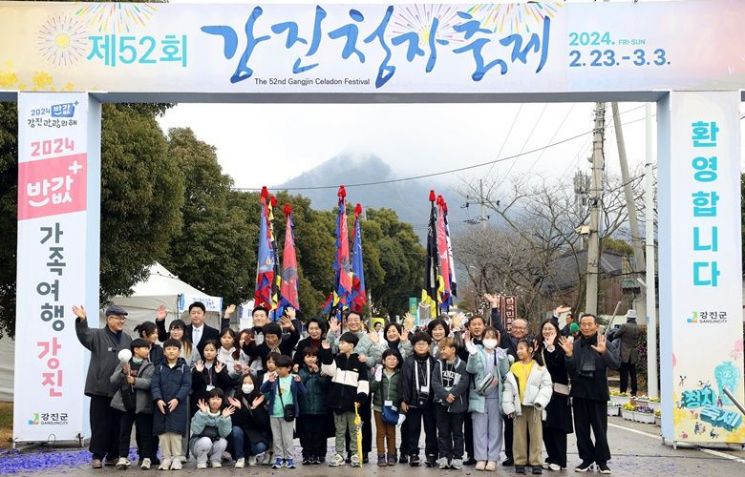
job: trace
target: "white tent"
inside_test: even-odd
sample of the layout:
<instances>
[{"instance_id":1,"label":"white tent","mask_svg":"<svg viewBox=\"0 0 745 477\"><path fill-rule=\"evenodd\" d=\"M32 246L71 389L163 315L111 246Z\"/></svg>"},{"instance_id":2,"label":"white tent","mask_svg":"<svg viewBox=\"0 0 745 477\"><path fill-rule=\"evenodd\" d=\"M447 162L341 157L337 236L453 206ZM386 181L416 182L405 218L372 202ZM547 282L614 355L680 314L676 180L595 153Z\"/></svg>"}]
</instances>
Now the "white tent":
<instances>
[{"instance_id":1,"label":"white tent","mask_svg":"<svg viewBox=\"0 0 745 477\"><path fill-rule=\"evenodd\" d=\"M178 317L182 318L188 323L186 312L190 303L197 301L204 303L207 310L206 322L213 327L220 328L220 319L224 300L220 297L212 297L183 281L169 271L159 263L155 263L150 267L148 279L135 285L131 296L117 296L112 299L110 303L124 307L129 313L125 330L134 335L133 329L136 325L145 321L154 321L157 308L163 304L169 312L166 323Z\"/></svg>"},{"instance_id":2,"label":"white tent","mask_svg":"<svg viewBox=\"0 0 745 477\"><path fill-rule=\"evenodd\" d=\"M124 330L134 336L133 328L138 324L147 321L154 321L157 308L161 305L165 306L169 313L166 319L166 324L175 318L180 317L189 323L187 311L189 304L195 301L199 301L205 304L207 311L206 321L209 325L219 329L223 300L219 297L210 296L182 281L157 262L150 267L150 274L147 280L137 283L133 288L133 294L127 297L121 296L114 297L110 302L124 307L129 312ZM0 339L0 401L13 401L13 370L15 341L6 336ZM102 309L100 323L105 323Z\"/></svg>"}]
</instances>

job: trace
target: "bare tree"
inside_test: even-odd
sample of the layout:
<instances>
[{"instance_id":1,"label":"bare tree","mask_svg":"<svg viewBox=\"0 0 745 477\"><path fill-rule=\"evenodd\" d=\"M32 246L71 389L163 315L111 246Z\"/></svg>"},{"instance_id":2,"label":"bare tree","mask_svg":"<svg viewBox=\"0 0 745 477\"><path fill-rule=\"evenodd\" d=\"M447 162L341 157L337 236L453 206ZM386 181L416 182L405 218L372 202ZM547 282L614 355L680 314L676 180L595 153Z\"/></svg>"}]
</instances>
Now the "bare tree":
<instances>
[{"instance_id":1,"label":"bare tree","mask_svg":"<svg viewBox=\"0 0 745 477\"><path fill-rule=\"evenodd\" d=\"M497 291L519 297L519 311L525 316L534 316L555 306L558 273L574 273L573 281L577 284L577 302L571 305L577 310L584 301L586 263L580 253L584 247L584 237L580 234L581 226L588 222L588 208L579 206L572 186L557 181L539 180L528 186L526 178L509 183L499 202L493 199L494 193L482 198L486 206L501 219L496 225L472 228L454 238L455 259L461 264L470 283L478 293ZM603 202L603 224L600 239L628 233L624 228L627 216L621 179L613 178L607 181ZM643 194L640 186L644 174L637 174L631 179L638 206L643 209ZM466 183L462 192L471 196L479 194L478 184ZM556 265L559 258L574 261L573 266L557 270ZM486 187L486 191L495 191L493 182Z\"/></svg>"}]
</instances>

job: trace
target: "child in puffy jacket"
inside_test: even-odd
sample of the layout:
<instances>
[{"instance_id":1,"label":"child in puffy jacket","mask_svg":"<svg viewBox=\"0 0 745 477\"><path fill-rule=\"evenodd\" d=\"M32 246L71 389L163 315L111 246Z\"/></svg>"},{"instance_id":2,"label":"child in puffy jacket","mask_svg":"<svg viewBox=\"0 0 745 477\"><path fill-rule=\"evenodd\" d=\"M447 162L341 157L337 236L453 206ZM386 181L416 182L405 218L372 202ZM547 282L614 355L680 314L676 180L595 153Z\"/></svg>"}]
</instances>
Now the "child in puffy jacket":
<instances>
[{"instance_id":1,"label":"child in puffy jacket","mask_svg":"<svg viewBox=\"0 0 745 477\"><path fill-rule=\"evenodd\" d=\"M208 461L213 468L221 467L222 456L227 447L227 437L231 434L232 426L231 416L235 411L235 407L231 405L226 407L224 393L220 388L216 387L208 391L206 400L201 398L197 403L198 410L191 420L191 428L192 434L189 444L190 449L197 462L197 469L205 469L208 465Z\"/></svg>"},{"instance_id":2,"label":"child in puffy jacket","mask_svg":"<svg viewBox=\"0 0 745 477\"><path fill-rule=\"evenodd\" d=\"M542 458L541 454L542 432L542 421L543 411L551 399L553 387L550 375L547 369L536 362L533 358L533 346L525 340L520 340L517 344L517 351L518 361L512 364L510 371L506 377L502 400L503 412L510 417L514 417L513 452L516 473L525 474L526 465L532 466L532 474L537 475L542 473ZM530 443L528 450L528 439Z\"/></svg>"}]
</instances>

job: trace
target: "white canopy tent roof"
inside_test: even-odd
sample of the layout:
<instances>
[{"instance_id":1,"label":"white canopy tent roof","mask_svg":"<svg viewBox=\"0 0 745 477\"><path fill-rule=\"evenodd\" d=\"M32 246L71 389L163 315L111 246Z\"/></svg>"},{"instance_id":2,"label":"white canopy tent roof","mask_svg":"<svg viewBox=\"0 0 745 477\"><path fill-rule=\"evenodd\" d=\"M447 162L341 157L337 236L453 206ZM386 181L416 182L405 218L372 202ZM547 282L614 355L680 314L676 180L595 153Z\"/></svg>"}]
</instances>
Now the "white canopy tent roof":
<instances>
[{"instance_id":1,"label":"white canopy tent roof","mask_svg":"<svg viewBox=\"0 0 745 477\"><path fill-rule=\"evenodd\" d=\"M219 322L223 305L223 298L210 296L185 282L181 280L157 262L150 267L148 279L134 285L132 296L116 296L110 302L123 307L129 312L126 328L127 331L133 334L133 328L138 324L144 321L154 321L157 308L162 305L168 310L167 323L176 318L180 317L188 322L188 317L182 316L188 309L189 304L198 301L203 302L207 310L206 322L211 326L219 328Z\"/></svg>"}]
</instances>

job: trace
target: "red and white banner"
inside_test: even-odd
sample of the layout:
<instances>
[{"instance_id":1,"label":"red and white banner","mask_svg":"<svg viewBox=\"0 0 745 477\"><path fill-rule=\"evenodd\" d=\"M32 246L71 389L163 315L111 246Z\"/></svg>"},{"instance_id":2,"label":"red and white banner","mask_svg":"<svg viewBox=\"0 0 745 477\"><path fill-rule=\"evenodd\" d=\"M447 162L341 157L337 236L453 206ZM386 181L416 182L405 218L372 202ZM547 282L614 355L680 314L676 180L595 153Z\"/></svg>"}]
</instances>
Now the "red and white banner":
<instances>
[{"instance_id":1,"label":"red and white banner","mask_svg":"<svg viewBox=\"0 0 745 477\"><path fill-rule=\"evenodd\" d=\"M90 104L86 93L20 93L18 103L19 129L17 306L14 393L14 440L21 442L54 440L59 441L75 440L84 435L87 424L83 394L86 372L86 353L76 336L71 305L83 303L89 310L98 310L98 248L100 198L99 187L100 168L98 158L100 110L98 103ZM94 164L92 168L88 149L89 141L94 141ZM90 113L96 115L92 134L88 127ZM96 326L97 312L89 313L91 326Z\"/></svg>"}]
</instances>

